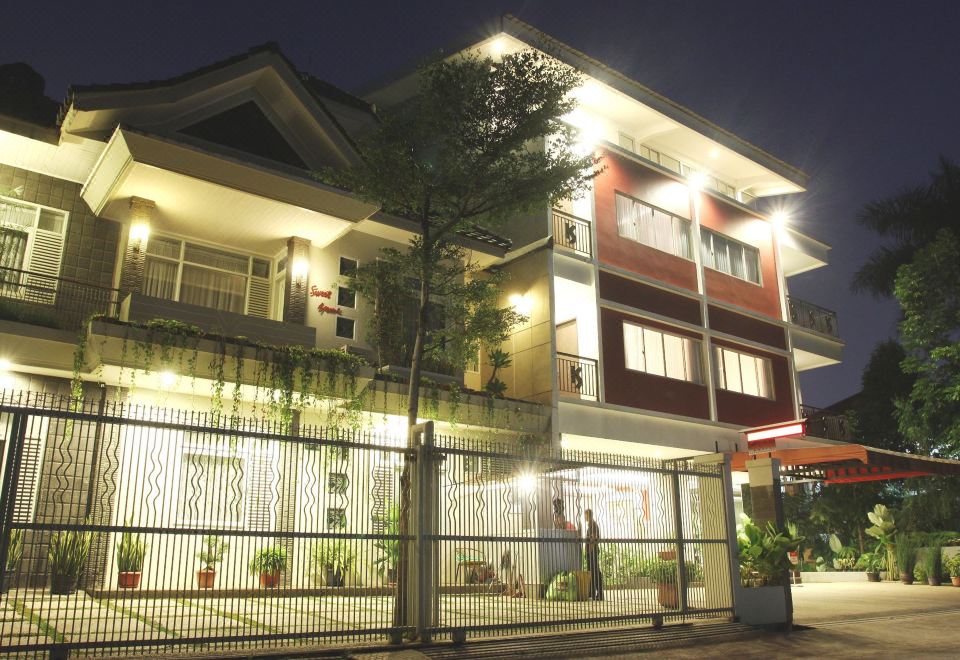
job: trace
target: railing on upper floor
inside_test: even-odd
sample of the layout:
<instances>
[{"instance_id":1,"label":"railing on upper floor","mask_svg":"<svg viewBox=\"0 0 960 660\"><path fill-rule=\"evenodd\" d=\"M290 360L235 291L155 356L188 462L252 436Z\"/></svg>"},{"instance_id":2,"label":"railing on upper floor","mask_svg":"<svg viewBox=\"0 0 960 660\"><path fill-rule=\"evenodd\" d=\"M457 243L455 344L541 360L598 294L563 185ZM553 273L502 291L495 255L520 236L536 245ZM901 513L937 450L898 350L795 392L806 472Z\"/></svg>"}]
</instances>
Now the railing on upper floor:
<instances>
[{"instance_id":1,"label":"railing on upper floor","mask_svg":"<svg viewBox=\"0 0 960 660\"><path fill-rule=\"evenodd\" d=\"M807 426L806 435L840 441L850 441L854 439L848 418L844 415L806 405L801 405L801 417L807 418Z\"/></svg>"},{"instance_id":2,"label":"railing on upper floor","mask_svg":"<svg viewBox=\"0 0 960 660\"><path fill-rule=\"evenodd\" d=\"M791 323L801 327L834 337L839 338L837 316L835 312L791 296L787 299Z\"/></svg>"},{"instance_id":3,"label":"railing on upper floor","mask_svg":"<svg viewBox=\"0 0 960 660\"><path fill-rule=\"evenodd\" d=\"M570 249L578 254L589 257L593 256L590 226L589 222L555 209L552 211L553 217L553 237L555 245Z\"/></svg>"},{"instance_id":4,"label":"railing on upper floor","mask_svg":"<svg viewBox=\"0 0 960 660\"><path fill-rule=\"evenodd\" d=\"M0 268L0 319L16 321L30 324L74 331L79 330L91 315L98 314L110 317L117 317L120 292L116 289L107 288L64 277L55 277L41 273L13 268Z\"/></svg>"},{"instance_id":5,"label":"railing on upper floor","mask_svg":"<svg viewBox=\"0 0 960 660\"><path fill-rule=\"evenodd\" d=\"M599 400L598 374L598 365L597 360L569 354L557 352L557 363L559 390L565 393L573 394Z\"/></svg>"}]
</instances>

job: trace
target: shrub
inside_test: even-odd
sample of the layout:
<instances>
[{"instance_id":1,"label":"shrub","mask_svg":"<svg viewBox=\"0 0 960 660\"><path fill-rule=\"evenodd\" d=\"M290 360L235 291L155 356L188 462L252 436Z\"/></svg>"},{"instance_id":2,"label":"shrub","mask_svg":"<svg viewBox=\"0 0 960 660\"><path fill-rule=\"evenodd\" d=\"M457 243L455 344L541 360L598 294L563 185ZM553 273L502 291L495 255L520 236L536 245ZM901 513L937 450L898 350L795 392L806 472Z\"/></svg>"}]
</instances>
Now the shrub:
<instances>
[{"instance_id":1,"label":"shrub","mask_svg":"<svg viewBox=\"0 0 960 660\"><path fill-rule=\"evenodd\" d=\"M147 546L140 535L127 532L123 532L116 551L117 570L122 573L131 572L141 572L143 567Z\"/></svg>"},{"instance_id":2,"label":"shrub","mask_svg":"<svg viewBox=\"0 0 960 660\"><path fill-rule=\"evenodd\" d=\"M942 546L937 544L925 549L923 557L923 567L928 577L934 578L939 580L943 573Z\"/></svg>"},{"instance_id":3,"label":"shrub","mask_svg":"<svg viewBox=\"0 0 960 660\"><path fill-rule=\"evenodd\" d=\"M960 578L960 554L957 554L952 557L946 561L945 567L951 578Z\"/></svg>"},{"instance_id":4,"label":"shrub","mask_svg":"<svg viewBox=\"0 0 960 660\"><path fill-rule=\"evenodd\" d=\"M89 552L91 540L90 532L69 531L56 532L51 541L48 554L50 572L54 577L67 578L78 578Z\"/></svg>"},{"instance_id":5,"label":"shrub","mask_svg":"<svg viewBox=\"0 0 960 660\"><path fill-rule=\"evenodd\" d=\"M24 533L19 529L15 529L10 532L8 548L8 552L5 569L9 571L16 570L22 558Z\"/></svg>"},{"instance_id":6,"label":"shrub","mask_svg":"<svg viewBox=\"0 0 960 660\"><path fill-rule=\"evenodd\" d=\"M917 562L917 544L915 539L909 536L904 535L900 535L896 543L895 550L895 558L897 567L902 574L913 575Z\"/></svg>"},{"instance_id":7,"label":"shrub","mask_svg":"<svg viewBox=\"0 0 960 660\"><path fill-rule=\"evenodd\" d=\"M203 569L208 571L215 570L217 564L221 562L229 548L229 544L218 536L214 535L208 535L203 537L203 545L201 551L197 553L197 557L203 565Z\"/></svg>"},{"instance_id":8,"label":"shrub","mask_svg":"<svg viewBox=\"0 0 960 660\"><path fill-rule=\"evenodd\" d=\"M286 552L281 546L272 546L258 551L254 556L249 565L249 569L252 574L277 574L287 570L287 557Z\"/></svg>"}]
</instances>

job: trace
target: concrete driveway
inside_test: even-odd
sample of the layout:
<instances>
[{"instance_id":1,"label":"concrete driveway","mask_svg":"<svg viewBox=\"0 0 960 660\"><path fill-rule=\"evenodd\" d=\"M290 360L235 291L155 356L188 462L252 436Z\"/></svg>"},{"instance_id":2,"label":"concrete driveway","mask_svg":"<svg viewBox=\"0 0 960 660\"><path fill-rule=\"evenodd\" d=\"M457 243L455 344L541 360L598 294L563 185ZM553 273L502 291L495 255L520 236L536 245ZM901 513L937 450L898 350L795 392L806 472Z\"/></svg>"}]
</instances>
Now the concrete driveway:
<instances>
[{"instance_id":1,"label":"concrete driveway","mask_svg":"<svg viewBox=\"0 0 960 660\"><path fill-rule=\"evenodd\" d=\"M865 582L829 583L795 585L792 590L794 603L794 619L797 624L819 626L825 624L869 618L911 615L956 610L960 615L960 588L952 587L948 582L945 586L933 587L925 584L904 585L898 582L871 583Z\"/></svg>"}]
</instances>

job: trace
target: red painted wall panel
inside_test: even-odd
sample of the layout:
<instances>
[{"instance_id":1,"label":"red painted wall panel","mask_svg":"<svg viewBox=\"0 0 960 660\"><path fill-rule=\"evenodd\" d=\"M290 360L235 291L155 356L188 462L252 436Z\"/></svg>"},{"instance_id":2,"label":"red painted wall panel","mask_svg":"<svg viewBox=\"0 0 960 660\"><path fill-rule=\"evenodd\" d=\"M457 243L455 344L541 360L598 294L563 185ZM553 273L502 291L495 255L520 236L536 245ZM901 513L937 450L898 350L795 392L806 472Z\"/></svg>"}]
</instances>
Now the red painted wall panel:
<instances>
[{"instance_id":1,"label":"red painted wall panel","mask_svg":"<svg viewBox=\"0 0 960 660\"><path fill-rule=\"evenodd\" d=\"M700 225L758 248L759 252L762 286L757 285L708 268L704 268L704 279L706 292L709 297L780 319L779 291L771 230L769 223L739 208L721 201L707 194L701 194Z\"/></svg>"},{"instance_id":2,"label":"red painted wall panel","mask_svg":"<svg viewBox=\"0 0 960 660\"><path fill-rule=\"evenodd\" d=\"M701 326L700 301L670 291L638 282L601 270L599 274L599 290L601 298Z\"/></svg>"},{"instance_id":3,"label":"red painted wall panel","mask_svg":"<svg viewBox=\"0 0 960 660\"><path fill-rule=\"evenodd\" d=\"M793 391L787 359L781 356L754 350L715 338L712 343L744 353L765 357L771 361L775 399L767 399L733 392L716 388L716 402L719 421L740 425L746 428L795 419L793 404Z\"/></svg>"},{"instance_id":4,"label":"red painted wall panel","mask_svg":"<svg viewBox=\"0 0 960 660\"><path fill-rule=\"evenodd\" d=\"M684 335L695 336L691 333L637 318L609 309L601 309L601 329L603 345L603 360L605 395L607 402L631 407L705 419L709 419L709 405L707 388L703 385L652 375L626 369L624 351L622 322L626 320Z\"/></svg>"},{"instance_id":5,"label":"red painted wall panel","mask_svg":"<svg viewBox=\"0 0 960 660\"><path fill-rule=\"evenodd\" d=\"M690 218L689 194L686 185L663 175L621 156L604 151L603 165L607 168L594 180L595 192L595 210L597 230L597 253L600 261L623 269L694 291L697 290L696 266L694 262L618 236L615 195L618 191L685 218Z\"/></svg>"},{"instance_id":6,"label":"red painted wall panel","mask_svg":"<svg viewBox=\"0 0 960 660\"><path fill-rule=\"evenodd\" d=\"M709 305L708 310L711 330L714 330L785 350L786 346L786 339L783 327L769 323L713 305Z\"/></svg>"}]
</instances>

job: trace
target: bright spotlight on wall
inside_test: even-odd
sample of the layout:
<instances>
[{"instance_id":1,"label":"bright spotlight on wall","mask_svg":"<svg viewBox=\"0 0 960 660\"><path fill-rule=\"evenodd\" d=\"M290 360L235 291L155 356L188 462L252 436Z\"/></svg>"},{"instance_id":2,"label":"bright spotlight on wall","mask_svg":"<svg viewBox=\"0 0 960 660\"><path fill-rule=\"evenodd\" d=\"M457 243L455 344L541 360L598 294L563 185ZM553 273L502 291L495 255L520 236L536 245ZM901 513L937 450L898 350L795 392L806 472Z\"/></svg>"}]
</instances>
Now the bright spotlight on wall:
<instances>
[{"instance_id":1,"label":"bright spotlight on wall","mask_svg":"<svg viewBox=\"0 0 960 660\"><path fill-rule=\"evenodd\" d=\"M142 250L145 248L150 235L150 228L149 224L141 222L136 222L130 226L129 239L131 244L135 249Z\"/></svg>"},{"instance_id":2,"label":"bright spotlight on wall","mask_svg":"<svg viewBox=\"0 0 960 660\"><path fill-rule=\"evenodd\" d=\"M707 182L707 176L701 172L692 172L688 178L689 185L694 190L702 190L705 186Z\"/></svg>"},{"instance_id":3,"label":"bright spotlight on wall","mask_svg":"<svg viewBox=\"0 0 960 660\"><path fill-rule=\"evenodd\" d=\"M773 213L770 217L770 219L773 225L779 228L785 227L789 221L789 215L786 211L780 210Z\"/></svg>"},{"instance_id":4,"label":"bright spotlight on wall","mask_svg":"<svg viewBox=\"0 0 960 660\"><path fill-rule=\"evenodd\" d=\"M293 261L291 268L291 276L296 286L299 288L303 286L306 280L309 270L309 264L306 258L300 257Z\"/></svg>"},{"instance_id":5,"label":"bright spotlight on wall","mask_svg":"<svg viewBox=\"0 0 960 660\"><path fill-rule=\"evenodd\" d=\"M176 374L171 371L163 371L159 373L159 384L161 389L165 390L169 390L176 384L177 378Z\"/></svg>"},{"instance_id":6,"label":"bright spotlight on wall","mask_svg":"<svg viewBox=\"0 0 960 660\"><path fill-rule=\"evenodd\" d=\"M509 302L516 312L528 318L532 309L532 303L527 295L521 294L512 294L509 298Z\"/></svg>"},{"instance_id":7,"label":"bright spotlight on wall","mask_svg":"<svg viewBox=\"0 0 960 660\"><path fill-rule=\"evenodd\" d=\"M517 476L517 487L520 492L527 495L533 494L536 490L537 484L536 476L529 473L525 473Z\"/></svg>"}]
</instances>

